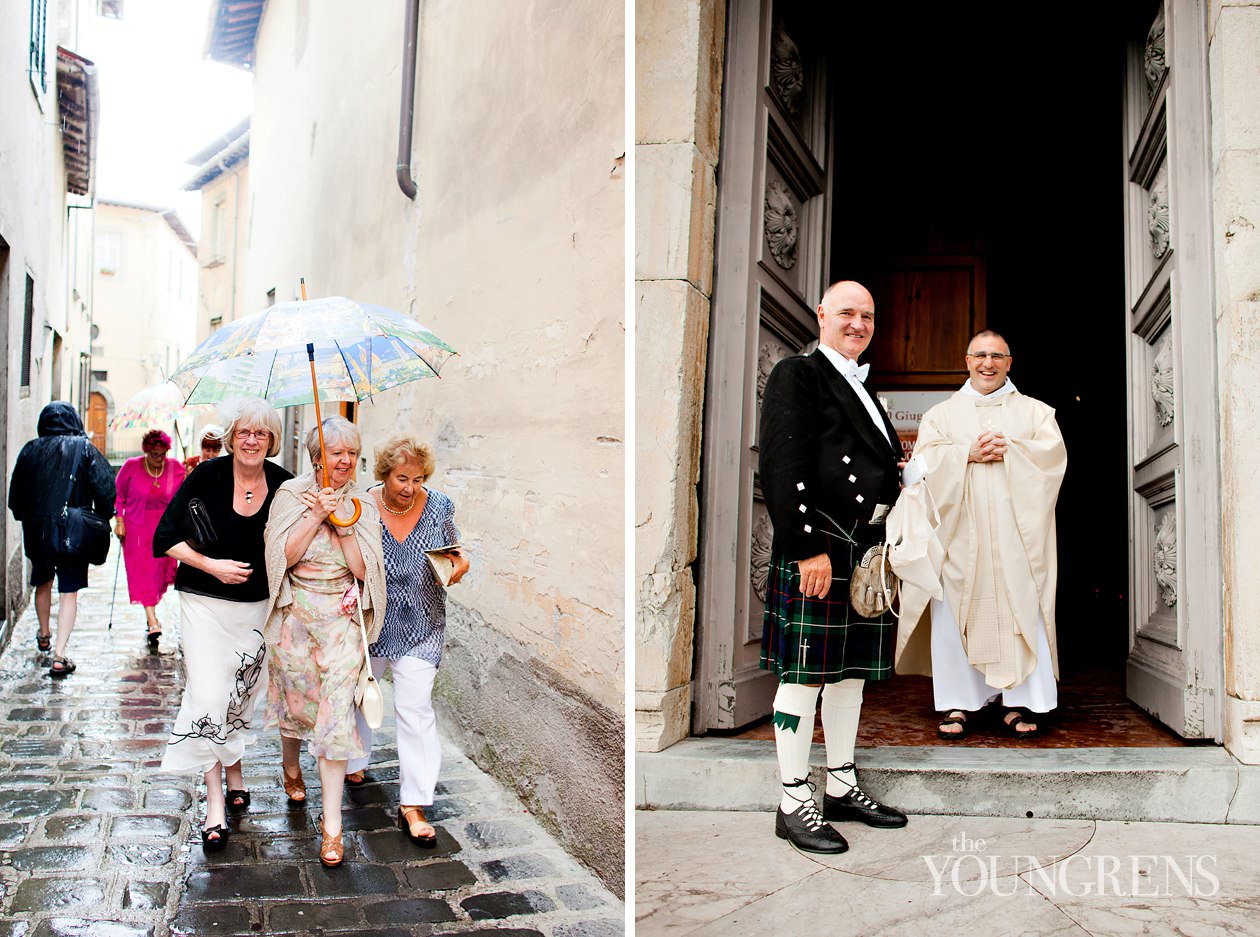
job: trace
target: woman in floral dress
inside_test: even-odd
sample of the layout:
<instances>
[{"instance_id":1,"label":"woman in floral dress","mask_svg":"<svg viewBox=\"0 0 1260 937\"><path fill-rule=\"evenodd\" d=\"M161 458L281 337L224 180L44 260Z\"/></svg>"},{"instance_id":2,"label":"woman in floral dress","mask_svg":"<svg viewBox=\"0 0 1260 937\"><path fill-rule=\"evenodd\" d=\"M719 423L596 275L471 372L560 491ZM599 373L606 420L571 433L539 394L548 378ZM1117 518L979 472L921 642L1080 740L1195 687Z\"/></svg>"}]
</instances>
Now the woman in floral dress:
<instances>
[{"instance_id":1,"label":"woman in floral dress","mask_svg":"<svg viewBox=\"0 0 1260 937\"><path fill-rule=\"evenodd\" d=\"M141 446L143 455L126 460L120 469L116 481L115 532L122 544L130 603L143 606L147 621L149 646L156 649L162 630L156 615L156 606L175 579L177 560L167 556L155 557L153 549L154 533L165 510L185 476L184 467L176 460L167 458L171 440L162 430L152 429L144 435Z\"/></svg>"},{"instance_id":2,"label":"woman in floral dress","mask_svg":"<svg viewBox=\"0 0 1260 937\"><path fill-rule=\"evenodd\" d=\"M322 790L320 862L329 867L339 865L343 857L341 806L346 762L365 753L355 726L355 694L364 656L354 603L361 603L369 640L375 639L385 604L385 577L379 531L380 517L370 496L352 482L361 444L356 426L339 417L323 420L324 448L328 461L329 484L323 487L318 434L313 429L306 442L316 471L298 477L280 487L266 532L267 570L273 589L265 634L269 650L267 724L279 727L282 739L283 785L292 803L304 802L306 793L298 759L303 739L318 761ZM362 512L356 523L347 527L334 526L328 516L349 520L351 497L358 497Z\"/></svg>"}]
</instances>

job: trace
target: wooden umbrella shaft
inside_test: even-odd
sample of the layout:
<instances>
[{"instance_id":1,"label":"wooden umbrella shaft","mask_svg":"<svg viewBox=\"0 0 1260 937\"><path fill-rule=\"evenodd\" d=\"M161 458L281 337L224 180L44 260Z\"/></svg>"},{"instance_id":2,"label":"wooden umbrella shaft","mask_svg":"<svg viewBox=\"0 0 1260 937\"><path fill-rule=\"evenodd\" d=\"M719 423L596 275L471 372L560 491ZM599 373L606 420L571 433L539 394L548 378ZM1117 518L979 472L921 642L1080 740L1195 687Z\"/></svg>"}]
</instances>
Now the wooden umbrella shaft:
<instances>
[{"instance_id":1,"label":"wooden umbrella shaft","mask_svg":"<svg viewBox=\"0 0 1260 937\"><path fill-rule=\"evenodd\" d=\"M322 431L322 418L318 395L317 381L314 360L314 343L307 343L308 360L310 365L317 424L317 429L320 446L320 462L323 479L324 487L330 487L330 478L327 463L324 435ZM342 521L333 514L329 515L328 520L336 526L344 528L351 526L359 520L362 510L360 500L352 497L351 501L355 511L349 520Z\"/></svg>"}]
</instances>

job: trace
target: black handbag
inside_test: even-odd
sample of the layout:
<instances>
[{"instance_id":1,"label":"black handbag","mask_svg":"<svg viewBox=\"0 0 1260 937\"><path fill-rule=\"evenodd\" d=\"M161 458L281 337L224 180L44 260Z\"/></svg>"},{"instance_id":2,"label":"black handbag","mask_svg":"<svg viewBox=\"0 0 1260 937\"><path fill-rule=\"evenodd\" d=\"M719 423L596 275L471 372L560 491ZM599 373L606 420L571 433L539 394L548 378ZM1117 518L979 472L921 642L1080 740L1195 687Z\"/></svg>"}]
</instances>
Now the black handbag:
<instances>
[{"instance_id":1,"label":"black handbag","mask_svg":"<svg viewBox=\"0 0 1260 937\"><path fill-rule=\"evenodd\" d=\"M188 504L185 517L185 530L188 540L199 550L217 541L217 534L210 520L209 513L203 501L198 498L191 498Z\"/></svg>"},{"instance_id":2,"label":"black handbag","mask_svg":"<svg viewBox=\"0 0 1260 937\"><path fill-rule=\"evenodd\" d=\"M55 552L59 558L72 561L84 560L93 565L101 565L105 563L110 546L110 529L107 521L88 508L73 506L68 504L75 489L78 470L70 475L70 486L62 512L55 518L56 546ZM87 455L86 449L80 463L81 470ZM91 443L84 439L85 447Z\"/></svg>"}]
</instances>

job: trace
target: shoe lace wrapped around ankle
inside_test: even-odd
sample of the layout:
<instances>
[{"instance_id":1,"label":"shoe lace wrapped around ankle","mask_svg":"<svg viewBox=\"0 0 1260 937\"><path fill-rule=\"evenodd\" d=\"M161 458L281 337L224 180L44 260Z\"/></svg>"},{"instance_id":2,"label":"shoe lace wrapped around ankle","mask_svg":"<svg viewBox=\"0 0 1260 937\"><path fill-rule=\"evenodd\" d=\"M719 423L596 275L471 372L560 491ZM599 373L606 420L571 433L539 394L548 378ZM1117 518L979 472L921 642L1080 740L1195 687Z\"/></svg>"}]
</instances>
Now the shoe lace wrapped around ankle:
<instances>
[{"instance_id":1,"label":"shoe lace wrapped around ankle","mask_svg":"<svg viewBox=\"0 0 1260 937\"><path fill-rule=\"evenodd\" d=\"M781 786L789 798L801 804L794 813L807 827L812 832L816 832L821 829L824 823L823 819L817 808L813 795L816 791L816 785L808 779L798 779L791 784L785 783ZM806 785L811 793L804 799L797 796L793 789L801 787Z\"/></svg>"},{"instance_id":2,"label":"shoe lace wrapped around ankle","mask_svg":"<svg viewBox=\"0 0 1260 937\"><path fill-rule=\"evenodd\" d=\"M852 772L856 782L856 767L854 763L850 762L837 767L830 767L826 769L827 773L838 782L849 788L846 794L861 805L870 809L878 809L881 805L867 794L855 783L851 783L841 776L848 772Z\"/></svg>"}]
</instances>

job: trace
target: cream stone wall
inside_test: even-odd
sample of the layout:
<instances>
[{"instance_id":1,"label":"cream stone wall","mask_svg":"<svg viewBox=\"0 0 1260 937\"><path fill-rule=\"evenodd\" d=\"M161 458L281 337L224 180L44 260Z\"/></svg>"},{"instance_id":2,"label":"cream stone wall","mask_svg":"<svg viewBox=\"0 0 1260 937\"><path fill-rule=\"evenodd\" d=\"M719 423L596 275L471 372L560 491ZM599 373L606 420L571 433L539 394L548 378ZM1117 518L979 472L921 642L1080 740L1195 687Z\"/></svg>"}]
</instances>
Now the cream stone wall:
<instances>
[{"instance_id":1,"label":"cream stone wall","mask_svg":"<svg viewBox=\"0 0 1260 937\"><path fill-rule=\"evenodd\" d=\"M0 499L0 541L4 549L0 591L0 649L8 642L10 624L25 606L28 592L21 543L21 527L7 510L7 480L22 444L36 436L38 412L54 397L79 404L79 355L90 352L90 286L85 259L91 256L91 208L67 211L67 204L88 204L87 199L67 195L57 99L56 44L73 47L73 4L48 3L46 45L47 89L35 91L28 68L29 3L0 4L0 74L5 75L0 100L0 160L4 181L0 185L0 334L6 345L0 365L0 460L5 472ZM20 386L20 370L27 274L35 281L29 390ZM61 379L53 386L53 334L61 336Z\"/></svg>"},{"instance_id":2,"label":"cream stone wall","mask_svg":"<svg viewBox=\"0 0 1260 937\"><path fill-rule=\"evenodd\" d=\"M132 207L98 199L96 213L96 238L117 235L122 248L117 271L105 272L99 255L96 267L94 324L99 328L92 368L109 376L99 386L107 391L116 409L124 405L136 393L167 378L194 346L198 278L196 258L164 219L160 210ZM129 455L138 454L145 428L107 430L108 450ZM172 434L172 457L184 457L170 425L153 426ZM184 434L192 427L181 425Z\"/></svg>"},{"instance_id":3,"label":"cream stone wall","mask_svg":"<svg viewBox=\"0 0 1260 937\"><path fill-rule=\"evenodd\" d=\"M251 305L246 303L244 262L248 241L249 172L247 161L242 161L202 187L201 228L199 239L199 284L196 320L196 340L198 344L210 334L212 318L220 317L223 324L261 309L264 303L255 299ZM221 200L223 205L221 244L215 250L214 205Z\"/></svg>"},{"instance_id":4,"label":"cream stone wall","mask_svg":"<svg viewBox=\"0 0 1260 937\"><path fill-rule=\"evenodd\" d=\"M720 116L725 4L717 0L640 0L636 7L636 294L637 308L635 572L637 588L635 702L636 748L656 752L689 735L696 594L694 563L697 555L698 506L696 486L699 479L706 354L713 273L716 180Z\"/></svg>"},{"instance_id":5,"label":"cream stone wall","mask_svg":"<svg viewBox=\"0 0 1260 937\"><path fill-rule=\"evenodd\" d=\"M1260 474L1260 382L1260 103L1260 4L1212 1L1208 22L1214 204L1213 213L1221 429L1222 539L1224 575L1225 745L1233 755L1246 763L1260 764L1260 595L1252 585L1260 560L1260 494L1254 481Z\"/></svg>"},{"instance_id":6,"label":"cream stone wall","mask_svg":"<svg viewBox=\"0 0 1260 937\"><path fill-rule=\"evenodd\" d=\"M245 292L250 302L293 298L298 276L305 274L312 296L345 295L411 313L459 350L441 377L389 391L359 409L368 459L377 441L401 428L433 443L438 463L432 486L452 496L473 572L449 594L448 644L438 684L443 724L478 762L512 785L573 852L620 889L623 868L624 660L624 32L622 7L597 1L421 3L412 168L420 192L414 202L401 192L395 178L404 4L268 4L257 40L250 164L251 218Z\"/></svg>"}]
</instances>

